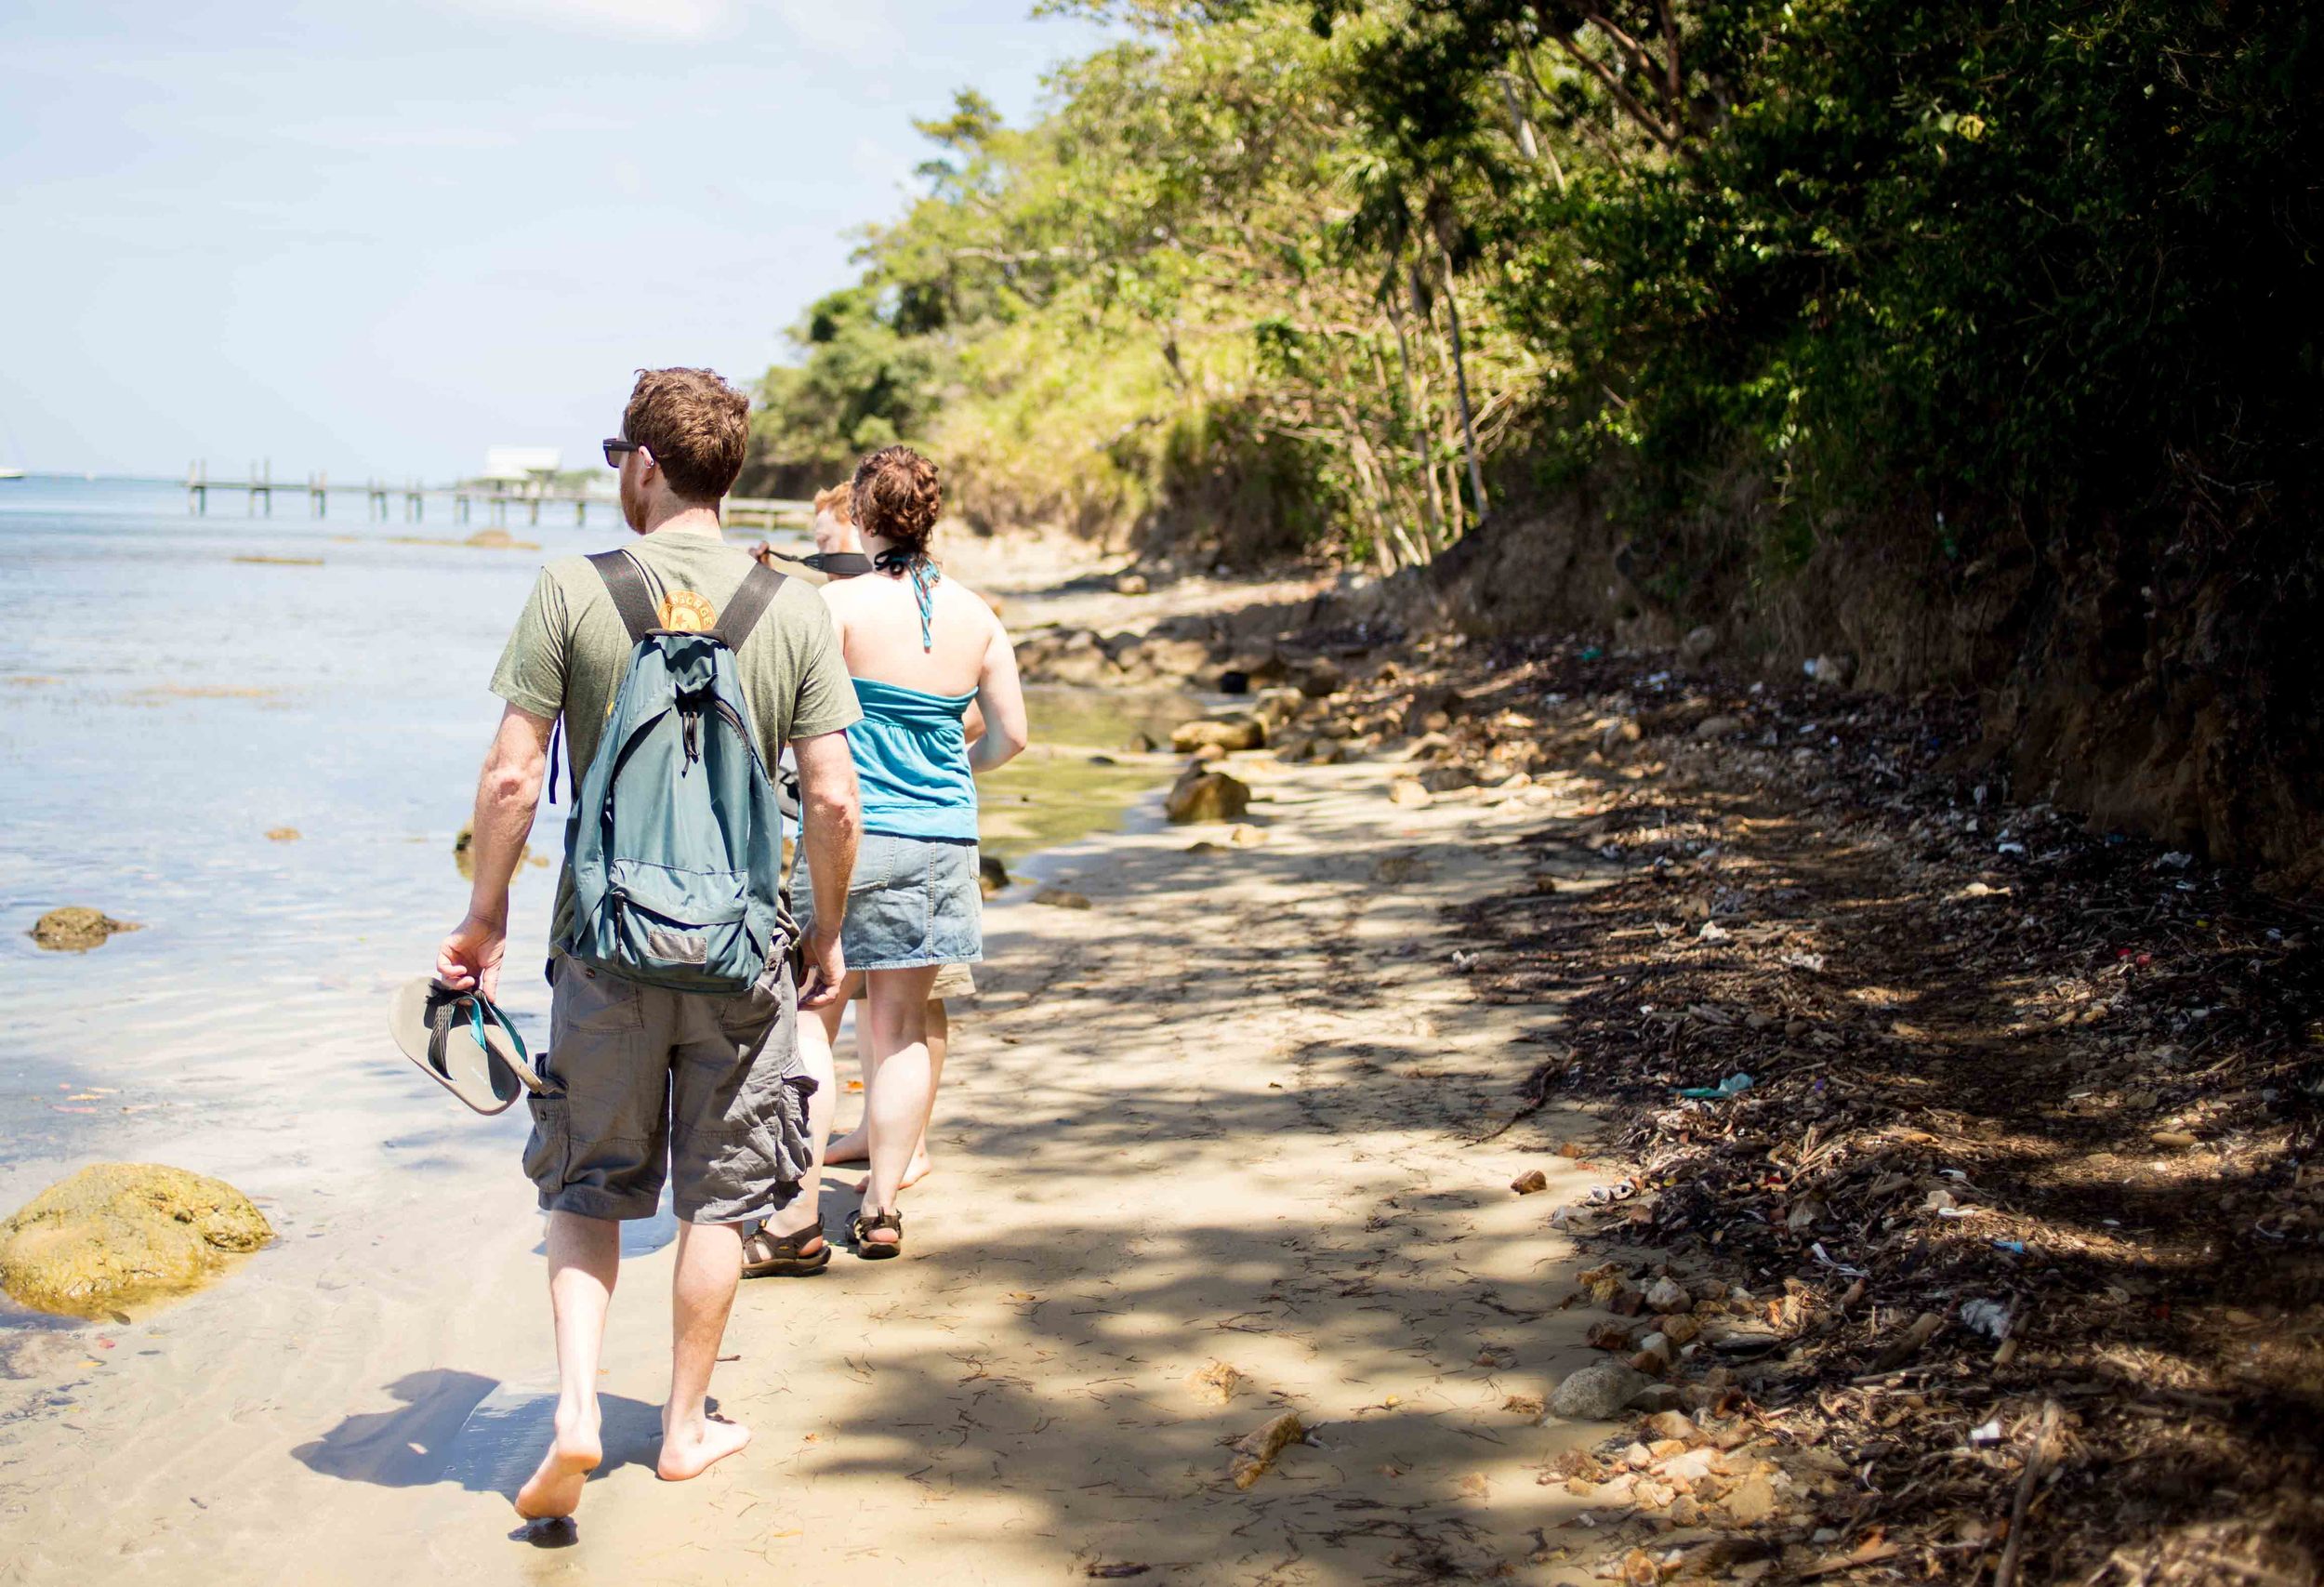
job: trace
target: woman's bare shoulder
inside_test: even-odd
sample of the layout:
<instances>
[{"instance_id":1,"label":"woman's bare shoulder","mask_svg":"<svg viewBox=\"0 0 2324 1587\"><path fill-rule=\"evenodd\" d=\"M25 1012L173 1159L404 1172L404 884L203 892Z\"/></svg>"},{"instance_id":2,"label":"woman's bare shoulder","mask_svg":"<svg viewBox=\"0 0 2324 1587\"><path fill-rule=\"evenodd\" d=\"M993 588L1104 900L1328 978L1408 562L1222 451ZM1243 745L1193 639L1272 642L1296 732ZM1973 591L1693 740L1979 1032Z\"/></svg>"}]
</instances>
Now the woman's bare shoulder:
<instances>
[{"instance_id":1,"label":"woman's bare shoulder","mask_svg":"<svg viewBox=\"0 0 2324 1587\"><path fill-rule=\"evenodd\" d=\"M947 579L944 588L952 590L954 599L965 602L962 609L972 616L977 615L977 608L983 608L983 615L989 616L997 628L1000 627L1001 602L997 598L984 593L956 580Z\"/></svg>"}]
</instances>

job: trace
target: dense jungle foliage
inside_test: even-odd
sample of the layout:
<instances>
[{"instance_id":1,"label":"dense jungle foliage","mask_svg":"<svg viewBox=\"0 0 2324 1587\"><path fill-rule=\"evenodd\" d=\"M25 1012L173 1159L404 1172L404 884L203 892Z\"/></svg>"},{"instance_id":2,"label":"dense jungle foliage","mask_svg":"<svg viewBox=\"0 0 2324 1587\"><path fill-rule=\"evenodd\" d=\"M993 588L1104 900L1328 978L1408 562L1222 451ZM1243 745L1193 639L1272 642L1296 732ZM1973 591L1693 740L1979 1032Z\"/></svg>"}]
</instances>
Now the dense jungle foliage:
<instances>
[{"instance_id":1,"label":"dense jungle foliage","mask_svg":"<svg viewBox=\"0 0 2324 1587\"><path fill-rule=\"evenodd\" d=\"M1677 603L1701 580L1779 581L1868 521L1918 539L1941 570L2016 545L2052 553L2091 526L2147 521L2185 556L2264 551L2285 577L2313 577L2308 537L2256 530L2313 501L2319 417L2317 62L2308 8L2224 0L2037 0L1930 6L1897 0L1088 0L1050 5L1114 23L1119 42L1055 73L1048 112L1011 128L971 89L929 135L925 196L864 240L861 282L813 305L794 330L801 360L767 374L750 486L794 491L840 477L862 450L903 437L933 451L971 522L1050 524L1240 557L1308 549L1387 568L1426 562L1497 507L1539 499L1581 478L1642 551L1643 587Z\"/></svg>"}]
</instances>

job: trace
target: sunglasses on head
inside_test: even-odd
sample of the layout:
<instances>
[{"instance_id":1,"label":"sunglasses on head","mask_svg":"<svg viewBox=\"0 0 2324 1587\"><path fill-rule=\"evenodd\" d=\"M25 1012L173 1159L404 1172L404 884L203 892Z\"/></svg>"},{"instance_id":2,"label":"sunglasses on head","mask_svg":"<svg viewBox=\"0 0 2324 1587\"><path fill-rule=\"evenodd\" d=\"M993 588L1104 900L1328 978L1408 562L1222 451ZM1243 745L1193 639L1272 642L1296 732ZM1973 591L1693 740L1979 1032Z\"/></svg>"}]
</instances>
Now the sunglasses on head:
<instances>
[{"instance_id":1,"label":"sunglasses on head","mask_svg":"<svg viewBox=\"0 0 2324 1587\"><path fill-rule=\"evenodd\" d=\"M623 464L623 454L643 450L643 443L618 438L608 438L601 443L606 466L618 469Z\"/></svg>"}]
</instances>

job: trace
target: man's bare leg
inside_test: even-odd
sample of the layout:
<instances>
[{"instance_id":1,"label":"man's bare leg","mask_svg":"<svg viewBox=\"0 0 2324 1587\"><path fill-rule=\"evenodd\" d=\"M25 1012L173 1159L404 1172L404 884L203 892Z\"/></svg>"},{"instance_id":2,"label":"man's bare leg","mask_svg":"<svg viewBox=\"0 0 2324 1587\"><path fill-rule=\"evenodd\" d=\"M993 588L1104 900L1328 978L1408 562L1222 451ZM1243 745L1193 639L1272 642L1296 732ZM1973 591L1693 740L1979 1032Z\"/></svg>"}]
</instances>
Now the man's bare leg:
<instances>
[{"instance_id":1,"label":"man's bare leg","mask_svg":"<svg viewBox=\"0 0 2324 1587\"><path fill-rule=\"evenodd\" d=\"M864 1185L862 1213L866 1218L896 1208L904 1175L924 1134L933 1103L933 1078L926 1037L925 1012L936 966L868 972L865 1007L869 1026L865 1125L870 1142L870 1173ZM898 1243L892 1229L866 1237L875 1244Z\"/></svg>"},{"instance_id":2,"label":"man's bare leg","mask_svg":"<svg viewBox=\"0 0 2324 1587\"><path fill-rule=\"evenodd\" d=\"M836 1069L833 1048L845 1005L844 999L823 1010L801 1012L797 1023L798 1050L806 1073L816 1081L816 1090L809 1100L809 1126L812 1152L811 1163L800 1183L799 1193L788 1206L766 1216L762 1227L774 1238L783 1239L820 1223L819 1191L823 1170L827 1159L826 1142L835 1122L837 1101ZM799 1255L812 1257L821 1247L821 1241L809 1241Z\"/></svg>"},{"instance_id":3,"label":"man's bare leg","mask_svg":"<svg viewBox=\"0 0 2324 1587\"><path fill-rule=\"evenodd\" d=\"M931 1091L939 1086L948 1046L948 1016L944 1000L931 998L926 1004L925 1026L931 1075ZM825 1160L831 1164L868 1161L870 1142L862 1125L828 1146ZM924 1132L898 1188L909 1189L933 1170ZM868 1046L868 1032L860 1038Z\"/></svg>"},{"instance_id":4,"label":"man's bare leg","mask_svg":"<svg viewBox=\"0 0 2324 1587\"><path fill-rule=\"evenodd\" d=\"M514 1503L520 1514L531 1519L569 1516L576 1510L588 1475L602 1461L597 1388L598 1371L607 1315L619 1264L619 1223L554 1210L548 1219L547 1251L560 1382L552 1443L535 1475L522 1487Z\"/></svg>"},{"instance_id":5,"label":"man's bare leg","mask_svg":"<svg viewBox=\"0 0 2324 1587\"><path fill-rule=\"evenodd\" d=\"M747 1429L735 1422L707 1414L706 1393L740 1278L743 1230L742 1223L680 1223L673 1289L672 1388L663 1411L664 1442L656 1467L658 1476L672 1481L693 1477L718 1461L743 1448L751 1438Z\"/></svg>"}]
</instances>

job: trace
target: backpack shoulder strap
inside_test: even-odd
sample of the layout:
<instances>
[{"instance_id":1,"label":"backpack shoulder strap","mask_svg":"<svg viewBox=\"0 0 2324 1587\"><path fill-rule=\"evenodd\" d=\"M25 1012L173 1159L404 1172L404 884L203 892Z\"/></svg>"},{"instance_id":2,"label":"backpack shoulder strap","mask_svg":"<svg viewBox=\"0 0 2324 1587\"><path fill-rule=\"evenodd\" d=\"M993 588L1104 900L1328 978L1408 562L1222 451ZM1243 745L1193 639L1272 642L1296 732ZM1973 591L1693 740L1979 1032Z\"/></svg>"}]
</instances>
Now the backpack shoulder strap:
<instances>
[{"instance_id":1,"label":"backpack shoulder strap","mask_svg":"<svg viewBox=\"0 0 2324 1587\"><path fill-rule=\"evenodd\" d=\"M755 561L710 633L731 652L738 652L785 581L786 575Z\"/></svg>"},{"instance_id":2,"label":"backpack shoulder strap","mask_svg":"<svg viewBox=\"0 0 2324 1587\"><path fill-rule=\"evenodd\" d=\"M618 549L588 555L588 560L604 581L634 645L657 628L654 603L640 566L627 551Z\"/></svg>"}]
</instances>

